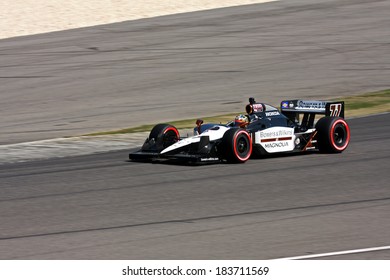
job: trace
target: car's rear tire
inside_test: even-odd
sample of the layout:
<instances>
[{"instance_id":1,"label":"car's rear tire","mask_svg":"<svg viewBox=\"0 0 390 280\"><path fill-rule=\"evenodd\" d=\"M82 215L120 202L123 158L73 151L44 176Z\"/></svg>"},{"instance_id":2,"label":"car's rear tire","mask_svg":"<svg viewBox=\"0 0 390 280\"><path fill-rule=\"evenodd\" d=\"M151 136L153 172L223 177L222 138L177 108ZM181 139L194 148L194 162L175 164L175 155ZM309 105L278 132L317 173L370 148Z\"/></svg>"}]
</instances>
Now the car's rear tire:
<instances>
[{"instance_id":1,"label":"car's rear tire","mask_svg":"<svg viewBox=\"0 0 390 280\"><path fill-rule=\"evenodd\" d=\"M159 152L177 142L180 138L179 132L176 127L173 126L168 124L156 124L158 125L154 126L149 135L149 140L154 139L157 148Z\"/></svg>"},{"instance_id":2,"label":"car's rear tire","mask_svg":"<svg viewBox=\"0 0 390 280\"><path fill-rule=\"evenodd\" d=\"M232 128L225 133L223 137L222 146L223 147L222 152L223 153L222 157L226 159L230 163L243 163L247 161L250 157L252 153L252 140L249 134L246 130L242 129L236 129Z\"/></svg>"},{"instance_id":3,"label":"car's rear tire","mask_svg":"<svg viewBox=\"0 0 390 280\"><path fill-rule=\"evenodd\" d=\"M340 153L346 149L349 143L350 139L350 130L349 126L346 121L342 118L338 117L332 117L328 116L322 118L318 121L316 125L317 135L317 142L320 152L329 153Z\"/></svg>"}]
</instances>

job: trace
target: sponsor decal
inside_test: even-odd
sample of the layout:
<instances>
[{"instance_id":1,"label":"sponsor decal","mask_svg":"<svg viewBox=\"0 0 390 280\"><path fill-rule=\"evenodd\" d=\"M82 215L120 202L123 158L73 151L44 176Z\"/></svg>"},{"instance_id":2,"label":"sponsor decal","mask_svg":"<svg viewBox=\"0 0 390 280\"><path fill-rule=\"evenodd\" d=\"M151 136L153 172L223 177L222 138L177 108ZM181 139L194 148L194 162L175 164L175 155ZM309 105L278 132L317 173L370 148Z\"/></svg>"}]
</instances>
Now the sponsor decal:
<instances>
[{"instance_id":1,"label":"sponsor decal","mask_svg":"<svg viewBox=\"0 0 390 280\"><path fill-rule=\"evenodd\" d=\"M253 111L254 112L263 112L263 105L261 104L254 104L252 105Z\"/></svg>"},{"instance_id":2,"label":"sponsor decal","mask_svg":"<svg viewBox=\"0 0 390 280\"><path fill-rule=\"evenodd\" d=\"M273 111L271 112L267 112L264 114L268 117L280 115L281 114L277 111Z\"/></svg>"},{"instance_id":3,"label":"sponsor decal","mask_svg":"<svg viewBox=\"0 0 390 280\"><path fill-rule=\"evenodd\" d=\"M297 109L325 109L326 105L326 102L322 101L307 101L299 100L297 103Z\"/></svg>"},{"instance_id":4,"label":"sponsor decal","mask_svg":"<svg viewBox=\"0 0 390 280\"><path fill-rule=\"evenodd\" d=\"M256 136L255 138L256 143L260 144L268 153L291 151L294 149L294 143L295 137L293 128L281 127L273 127L275 128L270 128L262 131L256 132Z\"/></svg>"},{"instance_id":5,"label":"sponsor decal","mask_svg":"<svg viewBox=\"0 0 390 280\"><path fill-rule=\"evenodd\" d=\"M272 138L285 137L292 136L293 134L293 129L288 130L280 129L279 130L267 131L260 131L260 138Z\"/></svg>"},{"instance_id":6,"label":"sponsor decal","mask_svg":"<svg viewBox=\"0 0 390 280\"><path fill-rule=\"evenodd\" d=\"M282 108L288 108L289 104L288 106L288 102L282 102Z\"/></svg>"},{"instance_id":7,"label":"sponsor decal","mask_svg":"<svg viewBox=\"0 0 390 280\"><path fill-rule=\"evenodd\" d=\"M202 158L199 160L203 162L208 161L219 161L219 158Z\"/></svg>"},{"instance_id":8,"label":"sponsor decal","mask_svg":"<svg viewBox=\"0 0 390 280\"><path fill-rule=\"evenodd\" d=\"M268 143L264 145L264 147L269 149L274 148L281 148L286 147L290 144L287 142L276 142L272 143Z\"/></svg>"},{"instance_id":9,"label":"sponsor decal","mask_svg":"<svg viewBox=\"0 0 390 280\"><path fill-rule=\"evenodd\" d=\"M294 103L291 102L289 105L290 108L294 108Z\"/></svg>"},{"instance_id":10,"label":"sponsor decal","mask_svg":"<svg viewBox=\"0 0 390 280\"><path fill-rule=\"evenodd\" d=\"M310 150L310 149L314 149L316 147L312 144L317 142L315 141L317 140L313 140L317 133L317 131L314 131L314 132L311 136L307 143L303 149L303 151Z\"/></svg>"}]
</instances>

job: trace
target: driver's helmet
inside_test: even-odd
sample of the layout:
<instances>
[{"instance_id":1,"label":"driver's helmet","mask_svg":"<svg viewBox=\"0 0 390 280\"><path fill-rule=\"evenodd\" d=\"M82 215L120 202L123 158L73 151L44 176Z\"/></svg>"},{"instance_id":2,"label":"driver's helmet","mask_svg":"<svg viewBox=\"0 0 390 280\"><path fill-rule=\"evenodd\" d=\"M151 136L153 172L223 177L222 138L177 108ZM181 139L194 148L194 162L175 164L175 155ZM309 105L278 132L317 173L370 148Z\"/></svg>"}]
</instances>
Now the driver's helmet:
<instances>
[{"instance_id":1,"label":"driver's helmet","mask_svg":"<svg viewBox=\"0 0 390 280\"><path fill-rule=\"evenodd\" d=\"M244 127L249 124L249 119L246 115L240 114L235 117L235 122L234 120L235 126L241 127Z\"/></svg>"}]
</instances>

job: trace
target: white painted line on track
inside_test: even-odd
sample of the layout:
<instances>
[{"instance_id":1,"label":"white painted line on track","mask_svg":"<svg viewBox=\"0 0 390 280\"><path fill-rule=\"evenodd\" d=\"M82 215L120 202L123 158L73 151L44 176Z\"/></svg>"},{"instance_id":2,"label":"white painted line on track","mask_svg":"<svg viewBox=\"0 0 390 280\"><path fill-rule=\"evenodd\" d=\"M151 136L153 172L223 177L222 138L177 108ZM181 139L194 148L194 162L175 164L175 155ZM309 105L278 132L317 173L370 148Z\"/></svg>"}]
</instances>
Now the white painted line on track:
<instances>
[{"instance_id":1,"label":"white painted line on track","mask_svg":"<svg viewBox=\"0 0 390 280\"><path fill-rule=\"evenodd\" d=\"M390 250L390 246L384 246L380 247L376 247L359 249L358 249L342 251L317 254L306 255L291 257L275 259L273 260L297 260L308 259L325 257L352 254L362 253L371 252L377 251Z\"/></svg>"}]
</instances>

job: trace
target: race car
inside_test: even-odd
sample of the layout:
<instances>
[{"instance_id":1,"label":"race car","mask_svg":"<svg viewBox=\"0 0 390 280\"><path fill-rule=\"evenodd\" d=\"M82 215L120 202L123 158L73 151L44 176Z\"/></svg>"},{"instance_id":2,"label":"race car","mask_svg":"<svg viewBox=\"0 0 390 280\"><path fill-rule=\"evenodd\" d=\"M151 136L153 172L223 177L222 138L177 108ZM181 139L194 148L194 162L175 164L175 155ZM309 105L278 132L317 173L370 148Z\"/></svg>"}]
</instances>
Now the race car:
<instances>
[{"instance_id":1,"label":"race car","mask_svg":"<svg viewBox=\"0 0 390 280\"><path fill-rule=\"evenodd\" d=\"M152 130L140 150L129 154L129 158L134 161L148 161L172 159L200 163L218 162L243 163L253 156L261 156L273 154L305 152L314 151L325 153L341 153L346 149L350 141L350 128L344 117L344 101L290 100L282 101L279 110L271 105L257 102L251 97L245 108L247 114L238 116L233 120L225 124L206 124L200 119L196 121L193 136L181 138L177 128L169 124L157 124Z\"/></svg>"}]
</instances>

